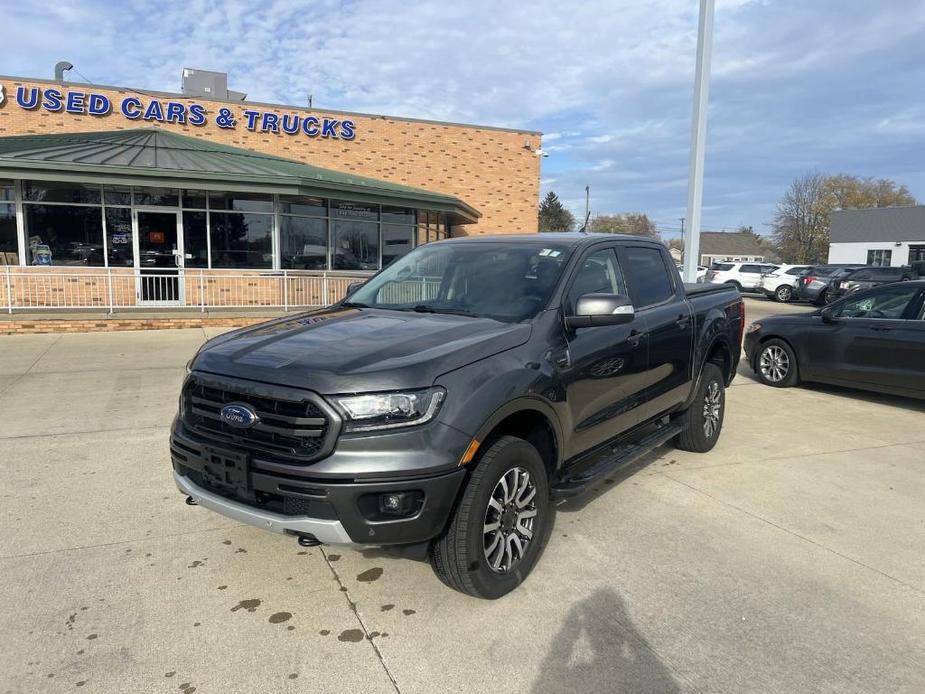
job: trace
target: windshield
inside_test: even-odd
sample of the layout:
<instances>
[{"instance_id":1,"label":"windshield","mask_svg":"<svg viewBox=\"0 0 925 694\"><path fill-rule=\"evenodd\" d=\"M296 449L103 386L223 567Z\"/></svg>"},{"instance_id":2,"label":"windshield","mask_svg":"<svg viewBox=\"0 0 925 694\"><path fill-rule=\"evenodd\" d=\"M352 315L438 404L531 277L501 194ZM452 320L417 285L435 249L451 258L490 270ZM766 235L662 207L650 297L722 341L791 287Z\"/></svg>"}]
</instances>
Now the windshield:
<instances>
[{"instance_id":1,"label":"windshield","mask_svg":"<svg viewBox=\"0 0 925 694\"><path fill-rule=\"evenodd\" d=\"M557 283L570 251L567 246L529 243L507 243L499 242L433 244L422 246L396 261L348 297L343 305L410 311L459 314L490 318L507 322L516 322L532 318L545 307Z\"/></svg>"}]
</instances>

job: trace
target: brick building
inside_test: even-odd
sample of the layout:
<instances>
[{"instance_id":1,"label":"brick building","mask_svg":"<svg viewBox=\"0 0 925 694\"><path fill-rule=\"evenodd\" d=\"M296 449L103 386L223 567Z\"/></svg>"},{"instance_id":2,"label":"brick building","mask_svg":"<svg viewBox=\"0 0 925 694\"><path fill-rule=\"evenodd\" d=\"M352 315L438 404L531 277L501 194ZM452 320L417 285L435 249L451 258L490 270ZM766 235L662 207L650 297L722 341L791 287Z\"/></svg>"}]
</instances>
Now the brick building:
<instances>
[{"instance_id":1,"label":"brick building","mask_svg":"<svg viewBox=\"0 0 925 694\"><path fill-rule=\"evenodd\" d=\"M249 102L214 98L213 93L233 98L235 93L220 90L175 94L0 76L0 265L4 265L8 308L43 307L207 305L273 306L327 303L342 292L349 272L369 274L419 244L450 236L537 231L540 133L535 132Z\"/></svg>"}]
</instances>

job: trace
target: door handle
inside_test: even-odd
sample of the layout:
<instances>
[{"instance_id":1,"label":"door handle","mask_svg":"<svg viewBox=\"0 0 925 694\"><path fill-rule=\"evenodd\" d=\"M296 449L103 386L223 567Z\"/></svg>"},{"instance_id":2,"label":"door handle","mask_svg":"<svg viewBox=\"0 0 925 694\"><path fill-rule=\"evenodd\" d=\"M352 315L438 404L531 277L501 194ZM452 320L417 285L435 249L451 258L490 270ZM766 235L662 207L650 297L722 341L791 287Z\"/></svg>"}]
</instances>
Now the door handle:
<instances>
[{"instance_id":1,"label":"door handle","mask_svg":"<svg viewBox=\"0 0 925 694\"><path fill-rule=\"evenodd\" d=\"M879 326L875 326L870 328L872 331L883 332L889 332L893 329L892 328L884 326L883 327Z\"/></svg>"},{"instance_id":2,"label":"door handle","mask_svg":"<svg viewBox=\"0 0 925 694\"><path fill-rule=\"evenodd\" d=\"M676 321L676 325L680 328L687 328L691 321L691 317L688 315L680 315Z\"/></svg>"},{"instance_id":3,"label":"door handle","mask_svg":"<svg viewBox=\"0 0 925 694\"><path fill-rule=\"evenodd\" d=\"M627 340L631 346L635 347L639 345L642 339L646 337L646 333L638 331L634 329L630 333Z\"/></svg>"}]
</instances>

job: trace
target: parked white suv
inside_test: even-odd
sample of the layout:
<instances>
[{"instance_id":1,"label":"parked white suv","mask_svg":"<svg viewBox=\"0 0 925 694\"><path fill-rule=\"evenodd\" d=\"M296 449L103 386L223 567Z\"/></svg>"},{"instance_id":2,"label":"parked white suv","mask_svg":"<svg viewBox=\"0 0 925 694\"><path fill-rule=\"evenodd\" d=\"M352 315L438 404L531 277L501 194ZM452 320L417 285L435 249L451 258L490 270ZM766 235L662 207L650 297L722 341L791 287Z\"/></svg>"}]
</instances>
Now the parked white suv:
<instances>
[{"instance_id":1,"label":"parked white suv","mask_svg":"<svg viewBox=\"0 0 925 694\"><path fill-rule=\"evenodd\" d=\"M731 284L741 291L758 291L762 275L776 270L777 266L772 264L760 263L726 262L717 262L712 264L705 277L705 282L713 284Z\"/></svg>"},{"instance_id":2,"label":"parked white suv","mask_svg":"<svg viewBox=\"0 0 925 694\"><path fill-rule=\"evenodd\" d=\"M796 285L800 277L811 266L805 265L796 265L784 264L771 272L762 276L758 288L769 298L781 302L789 302L794 298Z\"/></svg>"}]
</instances>

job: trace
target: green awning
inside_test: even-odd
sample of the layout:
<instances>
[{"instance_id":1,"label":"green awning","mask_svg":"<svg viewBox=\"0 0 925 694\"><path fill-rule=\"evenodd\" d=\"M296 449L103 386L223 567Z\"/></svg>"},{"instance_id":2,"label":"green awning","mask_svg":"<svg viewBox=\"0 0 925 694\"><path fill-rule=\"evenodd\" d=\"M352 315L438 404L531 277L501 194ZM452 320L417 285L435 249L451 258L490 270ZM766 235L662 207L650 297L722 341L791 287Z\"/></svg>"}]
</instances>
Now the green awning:
<instances>
[{"instance_id":1,"label":"green awning","mask_svg":"<svg viewBox=\"0 0 925 694\"><path fill-rule=\"evenodd\" d=\"M216 143L203 138L189 137L155 128L97 132L0 137L0 178L21 178L236 191L250 191L350 199L356 201L434 210L446 213L451 224L473 223L480 215L477 210L453 196L319 167L283 158Z\"/></svg>"}]
</instances>

